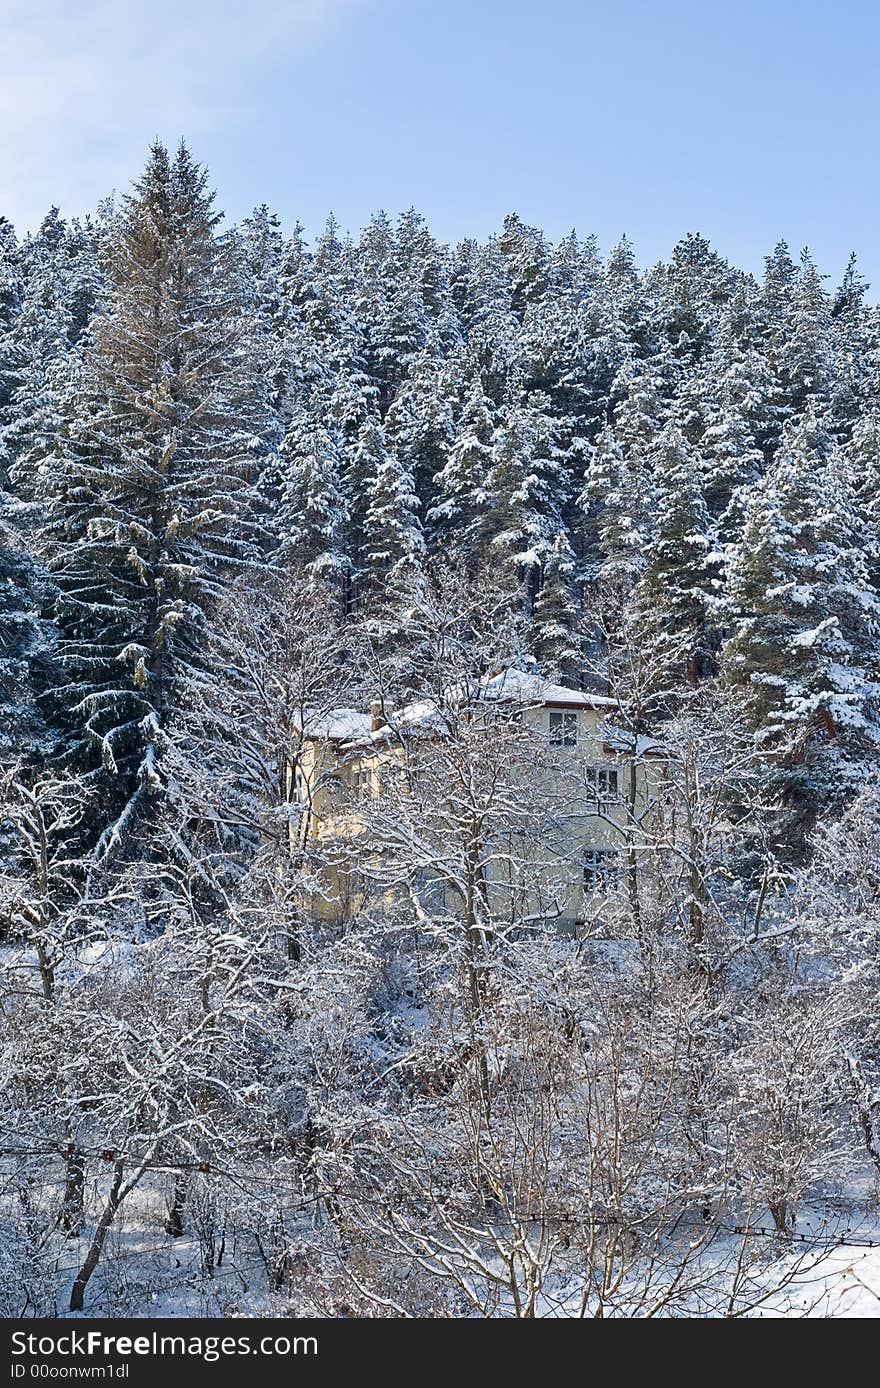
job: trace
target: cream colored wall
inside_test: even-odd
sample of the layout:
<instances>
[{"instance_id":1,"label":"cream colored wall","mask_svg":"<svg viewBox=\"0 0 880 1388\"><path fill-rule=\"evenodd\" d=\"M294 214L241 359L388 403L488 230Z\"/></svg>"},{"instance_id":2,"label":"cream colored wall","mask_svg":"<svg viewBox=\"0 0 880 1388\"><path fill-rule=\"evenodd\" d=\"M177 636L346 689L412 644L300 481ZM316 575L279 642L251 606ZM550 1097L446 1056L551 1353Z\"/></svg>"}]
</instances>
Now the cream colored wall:
<instances>
[{"instance_id":1,"label":"cream colored wall","mask_svg":"<svg viewBox=\"0 0 880 1388\"><path fill-rule=\"evenodd\" d=\"M540 782L561 801L563 823L550 841L545 837L534 852L544 866L541 890L505 880L500 866L495 868L490 884L491 906L500 918L540 917L579 920L595 905L596 895L583 889L583 855L585 848L616 849L620 855L633 846L639 858L642 854L634 819L650 824L650 807L658 792L662 769L658 759L636 761L634 793L631 784L632 759L606 748L600 710L577 709L578 739L575 748L549 747L549 708L526 708L523 722L548 744ZM309 809L304 836L296 843L296 828L290 830L293 851L331 836L336 840L352 839L352 866L357 866L358 848L355 842L364 828L352 799L351 777L360 770L369 772L369 783L360 793L375 794L381 762L403 755L399 748L383 747L362 755L349 751L342 755L337 744L309 740L302 748L298 767ZM351 914L362 898L349 890L346 874L326 869L325 900L315 903L315 914L323 918ZM618 773L618 799L597 805L586 774L591 767L615 768ZM516 854L523 855L522 839L516 844Z\"/></svg>"}]
</instances>

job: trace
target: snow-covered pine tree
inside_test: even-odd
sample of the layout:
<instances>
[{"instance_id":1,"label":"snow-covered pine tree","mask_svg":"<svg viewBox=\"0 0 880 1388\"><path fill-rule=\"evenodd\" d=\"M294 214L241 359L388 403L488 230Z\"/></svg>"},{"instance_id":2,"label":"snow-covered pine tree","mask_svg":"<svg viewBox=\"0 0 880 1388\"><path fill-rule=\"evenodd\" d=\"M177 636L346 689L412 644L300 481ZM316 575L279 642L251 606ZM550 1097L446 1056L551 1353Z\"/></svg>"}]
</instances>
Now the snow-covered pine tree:
<instances>
[{"instance_id":1,"label":"snow-covered pine tree","mask_svg":"<svg viewBox=\"0 0 880 1388\"><path fill-rule=\"evenodd\" d=\"M534 604L531 623L531 645L544 676L578 688L581 680L583 659L583 644L579 630L580 610L576 588L577 561L565 531L559 530L544 561L540 591Z\"/></svg>"},{"instance_id":2,"label":"snow-covered pine tree","mask_svg":"<svg viewBox=\"0 0 880 1388\"><path fill-rule=\"evenodd\" d=\"M742 498L765 469L764 444L770 435L775 381L758 347L759 325L751 287L743 280L721 316L701 384L705 425L698 447L702 458L706 502L722 545L737 537L742 523Z\"/></svg>"},{"instance_id":3,"label":"snow-covered pine tree","mask_svg":"<svg viewBox=\"0 0 880 1388\"><path fill-rule=\"evenodd\" d=\"M422 513L429 509L434 499L434 480L444 467L454 432L454 412L458 402L457 358L449 357L444 364L441 341L432 327L424 346L412 362L407 376L400 386L386 416L385 427L389 441L412 474Z\"/></svg>"},{"instance_id":4,"label":"snow-covered pine tree","mask_svg":"<svg viewBox=\"0 0 880 1388\"><path fill-rule=\"evenodd\" d=\"M869 582L852 465L842 450L834 448L825 420L809 405L802 418L787 425L774 467L754 487L748 499L742 538L730 564L728 602L732 612L732 631L723 651L726 677L741 691L758 745L773 769L781 800L796 813L795 834L822 806L847 795L873 773L880 744L876 650L880 603Z\"/></svg>"},{"instance_id":5,"label":"snow-covered pine tree","mask_svg":"<svg viewBox=\"0 0 880 1388\"><path fill-rule=\"evenodd\" d=\"M13 226L5 217L0 217L0 495L7 488L10 454L6 433L6 428L10 422L13 396L18 384L21 365L21 346L16 336L15 330L21 310L24 293L24 276L21 253Z\"/></svg>"},{"instance_id":6,"label":"snow-covered pine tree","mask_svg":"<svg viewBox=\"0 0 880 1388\"><path fill-rule=\"evenodd\" d=\"M33 300L29 301L27 319L22 319L26 301L26 268L24 252L9 221L0 217L0 766L28 763L40 754L43 729L36 705L37 688L51 634L47 624L39 619L40 576L28 550L27 531L32 520L31 511L17 494L12 475L17 455L27 437L29 390L37 345L30 331L36 319Z\"/></svg>"},{"instance_id":7,"label":"snow-covered pine tree","mask_svg":"<svg viewBox=\"0 0 880 1388\"><path fill-rule=\"evenodd\" d=\"M607 425L600 433L592 450L580 501L583 510L587 577L615 596L615 605L627 597L644 569L654 526L656 497L645 454L637 449L625 455L612 425Z\"/></svg>"},{"instance_id":8,"label":"snow-covered pine tree","mask_svg":"<svg viewBox=\"0 0 880 1388\"><path fill-rule=\"evenodd\" d=\"M670 263L656 267L648 279L645 293L656 298L654 313L655 328L692 367L707 350L720 312L734 291L736 276L726 261L711 246L704 237L691 232L674 247Z\"/></svg>"},{"instance_id":9,"label":"snow-covered pine tree","mask_svg":"<svg viewBox=\"0 0 880 1388\"><path fill-rule=\"evenodd\" d=\"M486 496L477 539L478 556L489 565L500 565L512 581L523 584L530 603L539 592L542 567L562 526L562 511L567 501L564 464L556 444L554 421L548 411L549 401L540 392L514 394L499 415L499 421L492 439L491 465L486 480Z\"/></svg>"},{"instance_id":10,"label":"snow-covered pine tree","mask_svg":"<svg viewBox=\"0 0 880 1388\"><path fill-rule=\"evenodd\" d=\"M388 443L378 420L365 424L359 437L356 459L359 468L370 469L369 475L363 475L367 491L363 548L363 568L369 590L375 598L385 596L393 602L405 601L408 594L417 589L423 569L425 546L412 470Z\"/></svg>"},{"instance_id":11,"label":"snow-covered pine tree","mask_svg":"<svg viewBox=\"0 0 880 1388\"><path fill-rule=\"evenodd\" d=\"M332 423L321 417L318 404L313 401L294 415L282 446L282 459L285 475L277 521L281 561L305 570L324 590L334 588L344 594L348 587L351 565L344 547L349 512L340 474L340 450Z\"/></svg>"},{"instance_id":12,"label":"snow-covered pine tree","mask_svg":"<svg viewBox=\"0 0 880 1388\"><path fill-rule=\"evenodd\" d=\"M832 411L838 439L845 442L851 437L853 428L871 398L872 387L876 384L872 379L872 355L877 352L878 342L876 316L866 312L865 299L869 286L859 271L857 259L854 253L850 258L840 286L834 295L831 308L832 326Z\"/></svg>"},{"instance_id":13,"label":"snow-covered pine tree","mask_svg":"<svg viewBox=\"0 0 880 1388\"><path fill-rule=\"evenodd\" d=\"M550 288L550 249L544 236L538 229L528 226L515 214L508 214L504 219L503 230L498 243L505 262L510 291L511 307L521 319L528 308L541 300Z\"/></svg>"},{"instance_id":14,"label":"snow-covered pine tree","mask_svg":"<svg viewBox=\"0 0 880 1388\"><path fill-rule=\"evenodd\" d=\"M700 459L674 420L669 420L651 453L651 469L657 501L653 537L647 553L647 564L632 595L633 613L640 643L648 649L649 663L656 671L667 670L672 684L696 683L711 671L717 646L714 614L720 585L718 558L713 546L710 519L703 492Z\"/></svg>"},{"instance_id":15,"label":"snow-covered pine tree","mask_svg":"<svg viewBox=\"0 0 880 1388\"><path fill-rule=\"evenodd\" d=\"M2 443L8 458L8 472L18 496L31 502L35 494L35 468L59 429L59 394L63 387L66 359L79 340L101 297L101 282L94 229L74 223L69 228L55 208L51 208L35 235L25 240L21 255L25 288L9 346L14 358L14 386L2 433Z\"/></svg>"},{"instance_id":16,"label":"snow-covered pine tree","mask_svg":"<svg viewBox=\"0 0 880 1388\"><path fill-rule=\"evenodd\" d=\"M872 586L880 597L880 404L872 403L854 425L851 438L846 447L856 498L857 509L862 523L862 535Z\"/></svg>"},{"instance_id":17,"label":"snow-covered pine tree","mask_svg":"<svg viewBox=\"0 0 880 1388\"><path fill-rule=\"evenodd\" d=\"M67 726L71 756L102 776L101 822L95 825L98 854L105 854L128 835L164 789L161 755L170 724L191 680L213 678L203 659L206 632L226 575L252 559L257 537L249 512L249 482L266 420L258 415L263 392L255 391L255 371L245 349L235 260L215 233L219 221L205 173L182 145L174 159L157 143L115 226L108 310L93 322L63 402L64 423L39 473L49 515L44 545L57 595L55 610L65 675L54 691L55 709Z\"/></svg>"},{"instance_id":18,"label":"snow-covered pine tree","mask_svg":"<svg viewBox=\"0 0 880 1388\"><path fill-rule=\"evenodd\" d=\"M486 488L492 461L492 440L495 428L495 412L483 389L479 373L474 371L469 380L459 418L454 426L454 434L443 466L434 479L436 498L426 517L428 535L438 549L467 566L476 560L476 542L480 517L486 498Z\"/></svg>"}]
</instances>

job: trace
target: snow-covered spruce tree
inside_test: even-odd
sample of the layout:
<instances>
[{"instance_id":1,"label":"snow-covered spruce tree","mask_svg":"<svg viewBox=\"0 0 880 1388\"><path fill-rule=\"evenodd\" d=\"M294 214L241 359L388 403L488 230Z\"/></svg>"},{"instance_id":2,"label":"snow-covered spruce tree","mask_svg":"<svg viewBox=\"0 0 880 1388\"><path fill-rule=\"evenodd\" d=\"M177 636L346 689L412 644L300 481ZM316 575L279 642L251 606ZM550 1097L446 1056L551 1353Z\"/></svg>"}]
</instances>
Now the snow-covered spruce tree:
<instances>
[{"instance_id":1,"label":"snow-covered spruce tree","mask_svg":"<svg viewBox=\"0 0 880 1388\"><path fill-rule=\"evenodd\" d=\"M671 354L665 350L643 361L628 359L615 376L611 386L610 419L621 447L629 460L639 460L646 468L649 454L661 431L669 413L669 396L671 392L669 374L673 369Z\"/></svg>"},{"instance_id":2,"label":"snow-covered spruce tree","mask_svg":"<svg viewBox=\"0 0 880 1388\"><path fill-rule=\"evenodd\" d=\"M790 329L777 360L787 401L793 411L801 410L811 401L820 409L830 404L833 361L831 306L822 276L808 251L804 250L798 275L792 295Z\"/></svg>"},{"instance_id":3,"label":"snow-covered spruce tree","mask_svg":"<svg viewBox=\"0 0 880 1388\"><path fill-rule=\"evenodd\" d=\"M427 316L419 288L417 237L411 219L420 220L415 213L410 214L410 224L403 234L410 242L410 264L399 265L397 259L397 239L391 220L383 211L374 216L362 234L357 247L358 284L354 307L363 330L367 368L377 388L380 411L383 417L412 360L423 344L427 323Z\"/></svg>"},{"instance_id":4,"label":"snow-covered spruce tree","mask_svg":"<svg viewBox=\"0 0 880 1388\"><path fill-rule=\"evenodd\" d=\"M631 450L625 455L613 426L607 425L600 433L593 448L580 500L583 513L589 579L598 582L621 599L629 593L645 567L648 548L654 527L656 495L645 457L641 452Z\"/></svg>"},{"instance_id":5,"label":"snow-covered spruce tree","mask_svg":"<svg viewBox=\"0 0 880 1388\"><path fill-rule=\"evenodd\" d=\"M648 295L657 299L654 311L655 324L665 338L691 363L698 361L708 346L719 312L734 291L736 275L702 235L691 233L684 237L673 249L670 262L655 268L648 277L646 288Z\"/></svg>"},{"instance_id":6,"label":"snow-covered spruce tree","mask_svg":"<svg viewBox=\"0 0 880 1388\"><path fill-rule=\"evenodd\" d=\"M6 755L13 749L12 720L21 717L19 689L24 671L23 660L30 641L31 620L29 614L33 604L28 593L27 561L10 526L4 522L3 515L12 499L7 490L8 483L9 451L4 439L4 425L8 423L10 406L17 379L17 345L14 338L14 327L21 308L23 281L19 248L12 225L4 218L0 218L0 755Z\"/></svg>"},{"instance_id":7,"label":"snow-covered spruce tree","mask_svg":"<svg viewBox=\"0 0 880 1388\"><path fill-rule=\"evenodd\" d=\"M484 245L472 240L463 241L455 249L450 260L449 299L461 325L463 336L475 348L482 325L505 317L510 319L511 336L515 339L519 325L510 305L510 290L505 261L498 244L498 238L493 236Z\"/></svg>"},{"instance_id":8,"label":"snow-covered spruce tree","mask_svg":"<svg viewBox=\"0 0 880 1388\"><path fill-rule=\"evenodd\" d=\"M93 224L64 223L55 207L51 209L35 235L27 239L21 248L24 289L10 344L14 363L14 384L1 439L8 457L8 474L17 495L31 503L41 500L37 472L40 460L50 448L60 426L60 403L68 361L102 297L102 277L98 262L98 234Z\"/></svg>"},{"instance_id":9,"label":"snow-covered spruce tree","mask_svg":"<svg viewBox=\"0 0 880 1388\"><path fill-rule=\"evenodd\" d=\"M369 584L375 595L385 594L390 598L405 597L419 582L423 564L425 547L412 471L393 447L383 448L380 434L375 433L370 436L374 449L375 473L371 479L366 515L364 561Z\"/></svg>"},{"instance_id":10,"label":"snow-covered spruce tree","mask_svg":"<svg viewBox=\"0 0 880 1388\"><path fill-rule=\"evenodd\" d=\"M346 549L352 560L352 578L355 590L369 588L370 563L368 558L371 542L367 519L373 500L375 481L386 466L389 450L386 434L378 415L371 411L363 419L354 438L349 444L343 474L344 486L349 508L349 523Z\"/></svg>"},{"instance_id":11,"label":"snow-covered spruce tree","mask_svg":"<svg viewBox=\"0 0 880 1388\"><path fill-rule=\"evenodd\" d=\"M392 362L401 379L410 372L418 354L426 344L433 323L445 316L448 294L448 285L445 256L431 234L423 216L411 208L398 217L394 238L394 283L386 329L386 360Z\"/></svg>"},{"instance_id":12,"label":"snow-covered spruce tree","mask_svg":"<svg viewBox=\"0 0 880 1388\"><path fill-rule=\"evenodd\" d=\"M335 393L342 386L346 395L353 389L349 383L356 378L364 388L367 384L365 327L355 312L358 270L355 248L349 239L340 239L335 219L331 216L310 258L290 238L282 274L285 296L304 325L306 350L308 354L306 378L321 384L324 393Z\"/></svg>"},{"instance_id":13,"label":"snow-covered spruce tree","mask_svg":"<svg viewBox=\"0 0 880 1388\"><path fill-rule=\"evenodd\" d=\"M42 362L34 295L28 298L25 247L19 245L9 221L0 217L0 762L16 764L34 759L43 730L36 706L36 689L50 634L46 623L40 621L40 575L28 548L27 532L33 522L33 509L24 504L13 476L18 456L28 436L32 410L37 408L29 387L34 383L35 362Z\"/></svg>"},{"instance_id":14,"label":"snow-covered spruce tree","mask_svg":"<svg viewBox=\"0 0 880 1388\"><path fill-rule=\"evenodd\" d=\"M531 624L533 649L544 676L578 687L581 679L582 643L579 627L580 613L575 580L577 568L576 559L565 532L560 529L544 562L540 591L534 605Z\"/></svg>"},{"instance_id":15,"label":"snow-covered spruce tree","mask_svg":"<svg viewBox=\"0 0 880 1388\"><path fill-rule=\"evenodd\" d=\"M878 346L876 313L866 312L865 299L869 286L859 271L857 259L854 253L850 258L841 283L834 296L831 307L832 385L832 411L839 440L848 440L859 417L872 402L872 391L877 388L872 367Z\"/></svg>"},{"instance_id":16,"label":"snow-covered spruce tree","mask_svg":"<svg viewBox=\"0 0 880 1388\"><path fill-rule=\"evenodd\" d=\"M649 343L650 333L647 321L647 309L631 244L624 237L609 255L605 270L597 286L592 335L594 339L593 362L598 388L607 394L616 375L628 360L644 355Z\"/></svg>"},{"instance_id":17,"label":"snow-covered spruce tree","mask_svg":"<svg viewBox=\"0 0 880 1388\"><path fill-rule=\"evenodd\" d=\"M27 762L39 753L45 730L37 705L37 696L45 675L45 668L52 635L50 625L40 617L40 576L27 549L24 538L0 512L0 765Z\"/></svg>"},{"instance_id":18,"label":"snow-covered spruce tree","mask_svg":"<svg viewBox=\"0 0 880 1388\"><path fill-rule=\"evenodd\" d=\"M851 470L843 451L833 448L824 421L810 408L801 420L787 427L774 467L754 488L748 500L742 538L730 565L728 598L734 623L723 654L727 678L743 692L756 739L773 768L781 800L795 811L798 821L809 821L823 805L846 798L873 772L880 747L876 650L880 603L870 586Z\"/></svg>"},{"instance_id":19,"label":"snow-covered spruce tree","mask_svg":"<svg viewBox=\"0 0 880 1388\"><path fill-rule=\"evenodd\" d=\"M556 445L554 422L548 411L548 402L541 392L514 394L501 413L492 441L491 465L485 483L486 498L478 536L478 551L484 562L500 564L510 578L523 585L530 601L536 597L540 586L541 567L561 527L561 509L565 500L564 470Z\"/></svg>"},{"instance_id":20,"label":"snow-covered spruce tree","mask_svg":"<svg viewBox=\"0 0 880 1388\"><path fill-rule=\"evenodd\" d=\"M12 400L18 382L20 362L20 345L16 338L15 330L21 310L24 293L24 273L21 250L11 223L4 217L0 217L0 492L4 489L8 481L9 448L5 438L5 426L9 423Z\"/></svg>"},{"instance_id":21,"label":"snow-covered spruce tree","mask_svg":"<svg viewBox=\"0 0 880 1388\"><path fill-rule=\"evenodd\" d=\"M495 427L494 408L484 392L479 373L474 373L469 380L460 414L442 467L434 478L436 497L427 514L426 521L429 538L448 555L466 563L475 560L475 542L492 456L492 439Z\"/></svg>"},{"instance_id":22,"label":"snow-covered spruce tree","mask_svg":"<svg viewBox=\"0 0 880 1388\"><path fill-rule=\"evenodd\" d=\"M712 615L719 585L717 556L713 553L710 520L704 497L698 457L675 422L668 423L651 453L652 471L657 498L655 531L647 556L647 564L633 594L633 608L643 644L656 646L655 664L672 668L684 653L687 680L693 684L710 672L717 646Z\"/></svg>"},{"instance_id":23,"label":"snow-covered spruce tree","mask_svg":"<svg viewBox=\"0 0 880 1388\"><path fill-rule=\"evenodd\" d=\"M549 263L547 291L527 307L520 334L525 377L531 388L542 390L549 396L559 420L567 420L572 431L587 432L595 419L598 393L594 376L595 299L602 268L593 238L581 243L573 232L555 249Z\"/></svg>"},{"instance_id":24,"label":"snow-covered spruce tree","mask_svg":"<svg viewBox=\"0 0 880 1388\"><path fill-rule=\"evenodd\" d=\"M467 301L462 316L463 324L470 324L466 329L468 355L479 370L484 391L496 409L505 403L513 389L521 387L524 369L521 324L511 306L509 285L504 260L496 238L491 238L484 246L475 248L467 267ZM451 290L453 297L464 285L454 286Z\"/></svg>"},{"instance_id":25,"label":"snow-covered spruce tree","mask_svg":"<svg viewBox=\"0 0 880 1388\"><path fill-rule=\"evenodd\" d=\"M313 400L310 405L297 411L292 419L281 449L285 474L277 521L281 558L285 563L303 567L321 583L331 585L342 593L347 586L351 565L344 548L348 509L340 474L340 450L332 423L319 416L317 403Z\"/></svg>"},{"instance_id":26,"label":"snow-covered spruce tree","mask_svg":"<svg viewBox=\"0 0 880 1388\"><path fill-rule=\"evenodd\" d=\"M766 455L764 446L771 426L774 395L774 379L760 348L760 319L753 286L743 281L721 314L700 386L704 399L705 428L698 446L703 459L704 483L707 505L713 518L717 520L726 539L739 518L739 506L735 503L729 516L725 514L739 490L749 487L764 469Z\"/></svg>"},{"instance_id":27,"label":"snow-covered spruce tree","mask_svg":"<svg viewBox=\"0 0 880 1388\"><path fill-rule=\"evenodd\" d=\"M515 313L522 318L528 308L541 300L548 291L550 284L550 249L544 236L538 229L528 226L515 214L508 214L504 219L504 225L498 244L504 259L510 290L510 302Z\"/></svg>"},{"instance_id":28,"label":"snow-covered spruce tree","mask_svg":"<svg viewBox=\"0 0 880 1388\"><path fill-rule=\"evenodd\" d=\"M389 440L411 472L423 514L433 501L434 480L445 464L454 430L454 411L458 401L457 360L450 357L444 365L440 336L432 330L424 347L412 362L408 376L398 390L386 416L385 425Z\"/></svg>"},{"instance_id":29,"label":"snow-covered spruce tree","mask_svg":"<svg viewBox=\"0 0 880 1388\"><path fill-rule=\"evenodd\" d=\"M55 709L67 726L71 756L101 773L103 818L96 826L98 853L105 854L123 839L163 789L161 758L167 728L190 680L207 678L202 653L214 603L228 573L253 559L257 537L249 514L248 483L264 422L255 406L254 370L246 354L234 264L215 232L218 221L205 172L182 145L174 159L157 143L115 226L108 310L94 322L64 401L64 424L42 465L40 480L47 502L46 552L57 595L55 610L65 677L54 690Z\"/></svg>"},{"instance_id":30,"label":"snow-covered spruce tree","mask_svg":"<svg viewBox=\"0 0 880 1388\"><path fill-rule=\"evenodd\" d=\"M858 509L863 525L863 537L872 585L880 595L880 406L874 404L856 422L846 449L856 493Z\"/></svg>"},{"instance_id":31,"label":"snow-covered spruce tree","mask_svg":"<svg viewBox=\"0 0 880 1388\"><path fill-rule=\"evenodd\" d=\"M254 364L256 379L265 396L260 413L266 419L260 440L265 457L261 469L260 490L271 521L277 506L282 469L278 454L295 407L302 393L302 352L293 309L282 289L282 267L285 257L285 248L278 218L264 203L245 220L234 236L234 252L240 260L239 270L245 293L241 305L244 329L251 339L246 346Z\"/></svg>"},{"instance_id":32,"label":"snow-covered spruce tree","mask_svg":"<svg viewBox=\"0 0 880 1388\"><path fill-rule=\"evenodd\" d=\"M831 398L833 352L831 306L820 275L808 251L803 252L800 266L795 266L785 243L781 241L767 261L763 287L764 350L775 381L768 443L772 453L781 441L781 433L786 422L799 416L811 402L818 412L827 412Z\"/></svg>"}]
</instances>

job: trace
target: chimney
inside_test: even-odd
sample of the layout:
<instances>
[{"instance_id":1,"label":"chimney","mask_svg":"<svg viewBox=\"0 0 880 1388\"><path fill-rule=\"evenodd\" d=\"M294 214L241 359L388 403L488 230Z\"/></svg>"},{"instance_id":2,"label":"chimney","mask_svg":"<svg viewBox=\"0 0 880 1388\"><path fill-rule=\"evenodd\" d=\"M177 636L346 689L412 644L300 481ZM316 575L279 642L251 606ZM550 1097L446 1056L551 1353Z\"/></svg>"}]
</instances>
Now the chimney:
<instances>
[{"instance_id":1,"label":"chimney","mask_svg":"<svg viewBox=\"0 0 880 1388\"><path fill-rule=\"evenodd\" d=\"M382 702L379 700L374 700L370 702L371 725L371 731L375 732L385 725Z\"/></svg>"}]
</instances>

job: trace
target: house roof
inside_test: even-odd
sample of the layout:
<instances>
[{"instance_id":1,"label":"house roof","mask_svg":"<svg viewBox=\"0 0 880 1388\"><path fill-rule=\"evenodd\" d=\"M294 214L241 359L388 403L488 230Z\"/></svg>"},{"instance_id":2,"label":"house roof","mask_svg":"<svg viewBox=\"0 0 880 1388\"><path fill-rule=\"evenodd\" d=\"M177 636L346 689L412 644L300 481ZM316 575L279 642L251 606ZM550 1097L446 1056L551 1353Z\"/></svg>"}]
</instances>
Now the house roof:
<instances>
[{"instance_id":1,"label":"house roof","mask_svg":"<svg viewBox=\"0 0 880 1388\"><path fill-rule=\"evenodd\" d=\"M450 705L463 705L469 700L559 708L613 710L620 708L618 701L609 697L581 691L550 681L539 675L510 668L484 676L473 686L451 686L445 691ZM395 709L377 729L373 725L371 715L351 710L337 710L308 726L308 735L342 739L353 745L383 742L400 735L431 737L448 732L448 722L441 705L431 700L416 700Z\"/></svg>"},{"instance_id":2,"label":"house roof","mask_svg":"<svg viewBox=\"0 0 880 1388\"><path fill-rule=\"evenodd\" d=\"M537 674L511 668L483 677L479 686L479 697L507 702L578 708L619 708L617 699L588 692L579 691L563 685L554 683Z\"/></svg>"},{"instance_id":3,"label":"house roof","mask_svg":"<svg viewBox=\"0 0 880 1388\"><path fill-rule=\"evenodd\" d=\"M604 744L607 750L632 755L635 746L635 757L652 756L667 756L667 749L662 742L644 735L640 735L634 739L632 733L622 728L606 725L604 732Z\"/></svg>"},{"instance_id":4,"label":"house roof","mask_svg":"<svg viewBox=\"0 0 880 1388\"><path fill-rule=\"evenodd\" d=\"M307 738L321 740L346 740L359 739L369 736L372 722L370 713L365 713L349 708L336 708L326 712L306 717L302 731Z\"/></svg>"}]
</instances>

